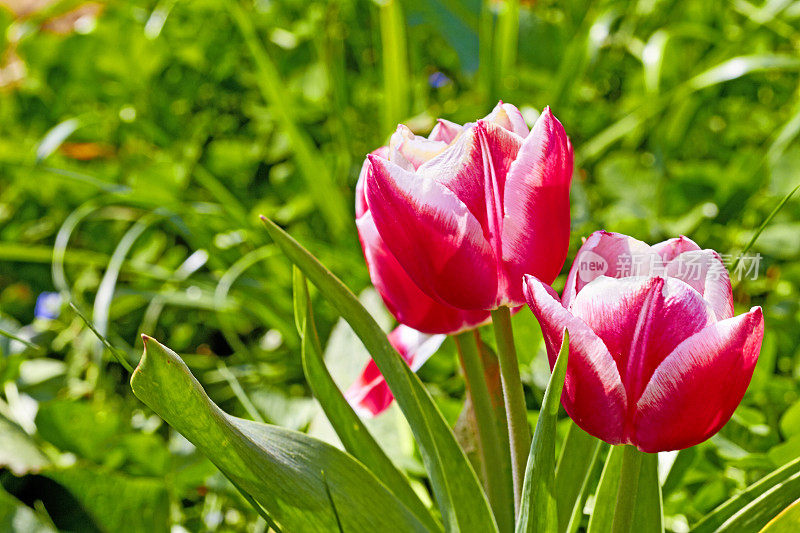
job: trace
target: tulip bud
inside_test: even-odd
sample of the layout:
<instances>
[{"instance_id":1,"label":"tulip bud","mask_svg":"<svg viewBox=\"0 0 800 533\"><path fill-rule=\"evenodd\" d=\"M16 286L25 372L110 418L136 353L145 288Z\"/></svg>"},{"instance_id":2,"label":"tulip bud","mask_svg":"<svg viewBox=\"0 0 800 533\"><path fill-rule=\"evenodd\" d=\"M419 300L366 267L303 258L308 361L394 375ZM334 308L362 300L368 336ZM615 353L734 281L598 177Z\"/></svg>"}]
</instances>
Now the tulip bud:
<instances>
[{"instance_id":1,"label":"tulip bud","mask_svg":"<svg viewBox=\"0 0 800 533\"><path fill-rule=\"evenodd\" d=\"M530 132L516 107L501 102L491 114L476 123L460 126L441 120L427 139L415 136L403 126L393 135L388 148L369 155L361 176L358 196L359 218L368 211L371 221L358 224L364 246L366 226L375 233L369 242L381 241L387 254L393 257L398 267L419 290L433 300L447 307L476 312L491 310L504 305L519 306L524 300L520 285L522 274L529 273L551 283L562 267L567 252L569 232L569 192L573 162L572 148L562 126L546 108Z\"/></svg>"},{"instance_id":2,"label":"tulip bud","mask_svg":"<svg viewBox=\"0 0 800 533\"><path fill-rule=\"evenodd\" d=\"M550 361L554 364L565 327L569 330L569 360L562 402L570 417L585 431L612 444L633 444L646 453L691 447L711 437L730 419L751 380L763 337L763 318L760 306L734 317L730 278L717 252L702 249L685 236L651 246L628 236L598 231L587 239L574 260L561 301L552 289L534 276L526 276L523 283L527 302L541 324Z\"/></svg>"},{"instance_id":3,"label":"tulip bud","mask_svg":"<svg viewBox=\"0 0 800 533\"><path fill-rule=\"evenodd\" d=\"M388 409L394 398L389 388L374 361L370 360L359 377L346 392L345 396L353 408L363 416L376 416ZM401 325L388 334L389 341L403 358L413 371L418 370L438 349L445 339L446 335L431 335L423 334L406 326Z\"/></svg>"}]
</instances>

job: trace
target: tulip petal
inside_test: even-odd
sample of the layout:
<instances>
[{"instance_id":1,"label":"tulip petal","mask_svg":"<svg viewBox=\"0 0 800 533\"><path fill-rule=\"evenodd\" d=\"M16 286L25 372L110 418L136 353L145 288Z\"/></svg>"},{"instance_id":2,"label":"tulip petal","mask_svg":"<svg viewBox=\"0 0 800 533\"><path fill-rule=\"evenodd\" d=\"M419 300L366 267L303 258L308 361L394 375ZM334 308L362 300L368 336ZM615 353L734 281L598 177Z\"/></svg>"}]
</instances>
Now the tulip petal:
<instances>
[{"instance_id":1,"label":"tulip petal","mask_svg":"<svg viewBox=\"0 0 800 533\"><path fill-rule=\"evenodd\" d=\"M441 184L418 173L409 172L380 157L369 155L373 170L366 175L366 199L377 229L389 249L413 281L426 293L438 301L462 309L491 309L497 297L497 268L493 252L483 233L480 223L456 195Z\"/></svg>"},{"instance_id":2,"label":"tulip petal","mask_svg":"<svg viewBox=\"0 0 800 533\"><path fill-rule=\"evenodd\" d=\"M667 275L683 280L703 296L714 310L718 320L723 320L733 316L734 311L731 282L727 270L718 253L712 250L698 250L684 251L672 259L666 266Z\"/></svg>"},{"instance_id":3,"label":"tulip petal","mask_svg":"<svg viewBox=\"0 0 800 533\"><path fill-rule=\"evenodd\" d=\"M696 251L701 249L692 239L682 235L681 236L664 241L656 244L651 247L653 251L659 254L665 263L669 262L682 253L689 251Z\"/></svg>"},{"instance_id":4,"label":"tulip petal","mask_svg":"<svg viewBox=\"0 0 800 533\"><path fill-rule=\"evenodd\" d=\"M502 216L502 207L495 198L501 199L507 172L515 158L522 143L522 138L511 132L493 123L480 121L465 130L448 149L420 167L417 172L425 179L438 182L453 192L461 200L480 223L486 235L499 235L499 231L492 231Z\"/></svg>"},{"instance_id":5,"label":"tulip petal","mask_svg":"<svg viewBox=\"0 0 800 533\"><path fill-rule=\"evenodd\" d=\"M490 317L488 311L464 311L435 301L420 290L407 274L388 249L378 233L371 215L367 210L356 222L371 280L378 291L389 310L399 322L424 333L433 334L437 333L454 334L466 329L471 329L484 322Z\"/></svg>"},{"instance_id":6,"label":"tulip petal","mask_svg":"<svg viewBox=\"0 0 800 533\"><path fill-rule=\"evenodd\" d=\"M588 237L577 253L566 282L562 300L565 307L569 308L573 300L579 291L590 282L601 276L620 278L631 276L650 275L654 265L660 265L662 261L659 255L652 250L650 246L643 242L626 235L604 231L597 231Z\"/></svg>"},{"instance_id":7,"label":"tulip petal","mask_svg":"<svg viewBox=\"0 0 800 533\"><path fill-rule=\"evenodd\" d=\"M414 170L440 153L448 146L448 143L414 135L412 131L404 125L400 124L390 139L389 146L389 160L399 164L398 161L409 162Z\"/></svg>"},{"instance_id":8,"label":"tulip petal","mask_svg":"<svg viewBox=\"0 0 800 533\"><path fill-rule=\"evenodd\" d=\"M570 310L573 315L582 319L602 340L616 362L630 402L635 402L641 394L658 365L684 340L716 321L713 311L704 299L694 290L685 283L677 279L657 277L633 277L618 279L603 276L588 284L573 301Z\"/></svg>"},{"instance_id":9,"label":"tulip petal","mask_svg":"<svg viewBox=\"0 0 800 533\"><path fill-rule=\"evenodd\" d=\"M513 104L508 104L500 101L495 107L490 114L486 116L483 120L488 122L492 122L500 126L509 131L511 131L524 138L529 134L529 130L521 113Z\"/></svg>"},{"instance_id":10,"label":"tulip petal","mask_svg":"<svg viewBox=\"0 0 800 533\"><path fill-rule=\"evenodd\" d=\"M442 141L449 144L461 133L463 128L462 126L444 119L438 119L437 123L427 138L433 141Z\"/></svg>"},{"instance_id":11,"label":"tulip petal","mask_svg":"<svg viewBox=\"0 0 800 533\"><path fill-rule=\"evenodd\" d=\"M682 342L658 367L638 402L634 421L635 443L641 450L648 452L682 449L702 442L718 431L729 419L742 398L751 379L763 338L763 315L760 307L755 307L748 313L715 323Z\"/></svg>"},{"instance_id":12,"label":"tulip petal","mask_svg":"<svg viewBox=\"0 0 800 533\"><path fill-rule=\"evenodd\" d=\"M390 406L394 398L389 388L374 361L370 360L365 367L361 375L349 388L345 393L345 397L353 408L362 416L377 416ZM390 342L414 372L417 371L439 348L445 339L447 335L427 335L406 326L400 325L387 335Z\"/></svg>"},{"instance_id":13,"label":"tulip petal","mask_svg":"<svg viewBox=\"0 0 800 533\"><path fill-rule=\"evenodd\" d=\"M505 182L503 199L504 211L502 242L502 259L512 288L516 289L523 274L531 274L551 284L563 266L569 243L569 223L570 217L569 190L573 167L573 151L562 126L547 107L521 146L516 159L511 165ZM515 296L521 301L521 294L515 292Z\"/></svg>"},{"instance_id":14,"label":"tulip petal","mask_svg":"<svg viewBox=\"0 0 800 533\"><path fill-rule=\"evenodd\" d=\"M620 444L625 442L625 415L627 410L626 395L615 361L603 342L584 321L572 314L561 305L555 292L535 277L526 274L524 278L524 290L527 302L541 326L551 366L554 364L563 338L563 330L565 326L569 332L569 357L566 380L563 391L562 402L570 417L585 431L609 443Z\"/></svg>"},{"instance_id":15,"label":"tulip petal","mask_svg":"<svg viewBox=\"0 0 800 533\"><path fill-rule=\"evenodd\" d=\"M368 209L364 188L366 180L366 174L371 171L371 164L368 157L366 157L362 166L355 189L355 214L356 218L361 217ZM371 152L371 154L379 156L385 159L388 158L388 146L383 146Z\"/></svg>"}]
</instances>

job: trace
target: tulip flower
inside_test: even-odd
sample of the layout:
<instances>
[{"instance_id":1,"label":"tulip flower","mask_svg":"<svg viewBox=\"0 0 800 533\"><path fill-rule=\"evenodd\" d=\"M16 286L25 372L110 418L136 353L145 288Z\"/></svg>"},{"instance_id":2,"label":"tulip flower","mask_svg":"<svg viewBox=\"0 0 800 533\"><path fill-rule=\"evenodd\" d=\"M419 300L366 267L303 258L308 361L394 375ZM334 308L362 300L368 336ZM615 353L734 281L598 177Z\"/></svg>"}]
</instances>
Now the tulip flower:
<instances>
[{"instance_id":1,"label":"tulip flower","mask_svg":"<svg viewBox=\"0 0 800 533\"><path fill-rule=\"evenodd\" d=\"M385 411L392 403L394 397L374 361L370 359L359 378L349 388L344 395L353 408L363 416L376 416ZM445 339L446 335L427 335L406 326L401 325L388 334L388 339L392 345L409 365L413 371L418 370L438 349Z\"/></svg>"},{"instance_id":2,"label":"tulip flower","mask_svg":"<svg viewBox=\"0 0 800 533\"><path fill-rule=\"evenodd\" d=\"M382 249L421 291L437 302L458 309L474 311L493 310L503 306L515 307L524 303L520 280L526 272L550 283L556 277L566 257L569 233L569 192L573 163L573 151L563 127L546 107L530 132L516 107L501 102L486 118L461 126L441 119L428 138L417 137L401 124L386 148L369 155L362 176L361 214L369 213L369 222L358 223L367 256L379 238L383 245ZM388 300L395 302L401 299L393 294Z\"/></svg>"},{"instance_id":3,"label":"tulip flower","mask_svg":"<svg viewBox=\"0 0 800 533\"><path fill-rule=\"evenodd\" d=\"M389 250L381 237L378 233L364 195L365 176L370 170L369 162L364 163L356 188L356 222L361 243L371 280L389 310L401 324L428 334L452 334L475 327L488 320L490 314L486 311L463 310L437 302L423 292L409 277ZM372 154L388 155L389 147L381 147ZM434 130L435 134L442 129L441 125ZM398 138L395 134L393 142Z\"/></svg>"},{"instance_id":4,"label":"tulip flower","mask_svg":"<svg viewBox=\"0 0 800 533\"><path fill-rule=\"evenodd\" d=\"M760 306L735 317L730 280L718 253L702 249L684 236L652 246L624 235L598 231L586 240L574 260L561 301L552 289L534 276L525 276L524 286L527 302L541 324L551 365L561 344L564 327L569 331L569 361L562 402L573 421L587 432L612 444L633 444L644 452L653 452L682 449L700 443L713 435L729 420L749 385L763 339L763 318Z\"/></svg>"}]
</instances>

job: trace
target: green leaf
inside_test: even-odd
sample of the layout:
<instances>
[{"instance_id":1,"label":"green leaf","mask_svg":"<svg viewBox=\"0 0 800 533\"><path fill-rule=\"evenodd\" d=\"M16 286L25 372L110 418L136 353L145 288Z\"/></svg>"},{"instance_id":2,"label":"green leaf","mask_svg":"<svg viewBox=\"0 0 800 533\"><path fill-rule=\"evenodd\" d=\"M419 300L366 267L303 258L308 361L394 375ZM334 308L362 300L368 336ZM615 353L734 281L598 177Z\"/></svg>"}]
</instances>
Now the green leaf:
<instances>
[{"instance_id":1,"label":"green leaf","mask_svg":"<svg viewBox=\"0 0 800 533\"><path fill-rule=\"evenodd\" d=\"M36 472L50 463L48 459L42 452L30 436L18 425L0 414L0 467L8 467L10 471L16 475L21 476L30 472Z\"/></svg>"},{"instance_id":2,"label":"green leaf","mask_svg":"<svg viewBox=\"0 0 800 533\"><path fill-rule=\"evenodd\" d=\"M18 500L6 492L0 486L0 530L9 533L54 533L57 531L45 518L38 515L35 511Z\"/></svg>"},{"instance_id":3,"label":"green leaf","mask_svg":"<svg viewBox=\"0 0 800 533\"><path fill-rule=\"evenodd\" d=\"M418 443L445 526L448 531L496 531L497 527L477 477L446 421L421 382L390 344L384 332L347 287L288 234L268 219L262 217L269 234L293 263L297 265L351 326L369 351L406 417Z\"/></svg>"},{"instance_id":4,"label":"green leaf","mask_svg":"<svg viewBox=\"0 0 800 533\"><path fill-rule=\"evenodd\" d=\"M526 468L520 511L516 529L517 533L536 533L541 532L556 533L558 529L558 517L556 505L555 474L555 440L557 416L565 378L568 358L569 336L565 329L561 348L553 369L544 397L534 433Z\"/></svg>"},{"instance_id":5,"label":"green leaf","mask_svg":"<svg viewBox=\"0 0 800 533\"><path fill-rule=\"evenodd\" d=\"M594 507L588 525L587 533L605 533L611 530L617 492L619 483L623 451L622 446L612 446L607 456L595 496Z\"/></svg>"},{"instance_id":6,"label":"green leaf","mask_svg":"<svg viewBox=\"0 0 800 533\"><path fill-rule=\"evenodd\" d=\"M72 452L79 456L101 463L106 455L121 426L121 422L118 412L110 406L80 401L54 400L40 404L36 419L36 425L40 436L62 450Z\"/></svg>"},{"instance_id":7,"label":"green leaf","mask_svg":"<svg viewBox=\"0 0 800 533\"><path fill-rule=\"evenodd\" d=\"M693 533L707 533L720 530L723 525L728 523L766 495L782 487L785 483L789 483L800 475L800 457L776 470L749 486L743 491L720 505L707 515L692 529Z\"/></svg>"},{"instance_id":8,"label":"green leaf","mask_svg":"<svg viewBox=\"0 0 800 533\"><path fill-rule=\"evenodd\" d=\"M556 468L555 476L556 498L558 517L559 533L576 531L580 523L592 473L602 447L602 441L588 434L570 421L566 437L562 447Z\"/></svg>"},{"instance_id":9,"label":"green leaf","mask_svg":"<svg viewBox=\"0 0 800 533\"><path fill-rule=\"evenodd\" d=\"M689 470L698 455L697 447L690 447L680 451L671 466L662 487L662 493L664 497L668 497L673 491L679 488L684 477Z\"/></svg>"},{"instance_id":10,"label":"green leaf","mask_svg":"<svg viewBox=\"0 0 800 533\"><path fill-rule=\"evenodd\" d=\"M800 500L797 500L772 520L762 529L760 533L794 533L800 530Z\"/></svg>"},{"instance_id":11,"label":"green leaf","mask_svg":"<svg viewBox=\"0 0 800 533\"><path fill-rule=\"evenodd\" d=\"M340 523L343 530L357 532L383 530L424 531L428 530L378 479L350 456L331 446L294 431L232 417L221 411L208 397L183 361L172 351L146 336L144 354L131 379L133 393L200 450L239 487L248 494L286 531L337 531Z\"/></svg>"},{"instance_id":12,"label":"green leaf","mask_svg":"<svg viewBox=\"0 0 800 533\"><path fill-rule=\"evenodd\" d=\"M395 466L376 442L338 388L325 365L321 344L318 336L305 278L298 268L293 267L295 321L302 338L302 354L303 366L306 379L346 450L361 462L381 480L385 483L389 490L412 511L419 520L432 530L441 530L441 525L437 523L429 511L410 486L408 480Z\"/></svg>"},{"instance_id":13,"label":"green leaf","mask_svg":"<svg viewBox=\"0 0 800 533\"><path fill-rule=\"evenodd\" d=\"M169 497L164 480L148 477L133 477L83 464L60 470L52 469L45 471L44 475L67 489L96 524L101 531L124 531L134 533L156 533L169 531Z\"/></svg>"}]
</instances>

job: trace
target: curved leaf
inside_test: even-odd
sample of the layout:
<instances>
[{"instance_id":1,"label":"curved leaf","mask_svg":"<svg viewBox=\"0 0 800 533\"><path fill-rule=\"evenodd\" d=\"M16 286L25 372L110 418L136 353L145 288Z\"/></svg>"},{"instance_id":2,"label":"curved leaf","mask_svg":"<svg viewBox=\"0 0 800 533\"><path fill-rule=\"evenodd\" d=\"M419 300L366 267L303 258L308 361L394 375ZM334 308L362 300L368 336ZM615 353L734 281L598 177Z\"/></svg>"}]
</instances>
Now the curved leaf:
<instances>
[{"instance_id":1,"label":"curved leaf","mask_svg":"<svg viewBox=\"0 0 800 533\"><path fill-rule=\"evenodd\" d=\"M183 361L170 349L145 336L145 352L131 379L131 386L135 395L196 446L241 489L246 492L286 531L335 531L340 528L346 531L363 532L390 530L429 531L380 481L352 457L329 445L294 431L233 417L221 411L208 397Z\"/></svg>"},{"instance_id":2,"label":"curved leaf","mask_svg":"<svg viewBox=\"0 0 800 533\"><path fill-rule=\"evenodd\" d=\"M772 520L762 529L760 533L793 533L800 530L800 498L788 507Z\"/></svg>"},{"instance_id":3,"label":"curved leaf","mask_svg":"<svg viewBox=\"0 0 800 533\"><path fill-rule=\"evenodd\" d=\"M368 431L361 420L344 397L325 366L321 344L318 336L305 278L295 266L293 270L295 320L302 339L302 358L304 373L313 392L346 450L373 472L425 525L433 530L441 530L441 526L433 518L429 511L412 489L407 479L394 465Z\"/></svg>"},{"instance_id":4,"label":"curved leaf","mask_svg":"<svg viewBox=\"0 0 800 533\"><path fill-rule=\"evenodd\" d=\"M450 531L497 531L497 527L485 496L475 473L449 426L428 392L417 377L390 344L385 334L351 291L313 256L290 236L266 217L261 217L270 236L295 265L296 264L352 327L372 356L408 421L420 449L446 529Z\"/></svg>"},{"instance_id":5,"label":"curved leaf","mask_svg":"<svg viewBox=\"0 0 800 533\"><path fill-rule=\"evenodd\" d=\"M715 531L729 533L742 533L757 532L779 513L793 502L800 498L800 473L796 473L784 481L773 486L747 505L718 527Z\"/></svg>"},{"instance_id":6,"label":"curved leaf","mask_svg":"<svg viewBox=\"0 0 800 533\"><path fill-rule=\"evenodd\" d=\"M800 457L776 470L749 486L743 491L720 505L707 515L691 530L695 533L707 533L718 530L725 522L767 492L794 477L800 473Z\"/></svg>"}]
</instances>

